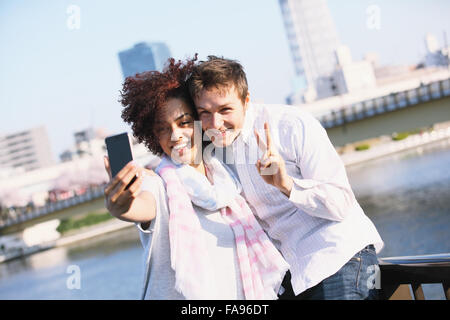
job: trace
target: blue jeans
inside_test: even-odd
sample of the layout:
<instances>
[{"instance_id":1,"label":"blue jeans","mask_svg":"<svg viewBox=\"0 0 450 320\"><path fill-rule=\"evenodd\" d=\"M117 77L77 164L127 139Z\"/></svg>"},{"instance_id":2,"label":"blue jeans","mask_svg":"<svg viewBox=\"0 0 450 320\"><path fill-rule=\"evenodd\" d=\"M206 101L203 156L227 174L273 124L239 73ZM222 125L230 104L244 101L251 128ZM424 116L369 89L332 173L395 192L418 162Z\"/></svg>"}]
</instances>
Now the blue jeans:
<instances>
[{"instance_id":1,"label":"blue jeans","mask_svg":"<svg viewBox=\"0 0 450 320\"><path fill-rule=\"evenodd\" d=\"M375 282L378 271L379 273L378 260L373 245L369 245L356 254L337 272L333 275L325 279L314 287L310 288L296 296L293 291L290 281L291 276L288 270L282 285L285 290L283 294L279 295L279 299L312 300L374 300L378 299L378 291L375 287Z\"/></svg>"}]
</instances>

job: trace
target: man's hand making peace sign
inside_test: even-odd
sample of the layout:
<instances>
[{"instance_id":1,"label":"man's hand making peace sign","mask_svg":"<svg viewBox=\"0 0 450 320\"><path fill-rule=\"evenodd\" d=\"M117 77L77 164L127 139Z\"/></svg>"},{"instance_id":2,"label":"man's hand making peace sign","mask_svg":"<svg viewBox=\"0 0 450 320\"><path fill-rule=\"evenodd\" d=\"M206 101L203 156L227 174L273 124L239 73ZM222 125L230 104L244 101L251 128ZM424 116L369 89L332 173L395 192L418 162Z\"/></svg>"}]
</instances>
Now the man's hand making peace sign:
<instances>
[{"instance_id":1,"label":"man's hand making peace sign","mask_svg":"<svg viewBox=\"0 0 450 320\"><path fill-rule=\"evenodd\" d=\"M260 137L256 130L254 131L259 148L264 152L262 158L257 161L256 166L259 173L266 183L268 183L278 188L284 194L289 197L292 189L293 181L291 177L287 174L284 160L278 153L274 145L271 137L268 123L265 121L264 128L266 137L267 145L264 142Z\"/></svg>"}]
</instances>

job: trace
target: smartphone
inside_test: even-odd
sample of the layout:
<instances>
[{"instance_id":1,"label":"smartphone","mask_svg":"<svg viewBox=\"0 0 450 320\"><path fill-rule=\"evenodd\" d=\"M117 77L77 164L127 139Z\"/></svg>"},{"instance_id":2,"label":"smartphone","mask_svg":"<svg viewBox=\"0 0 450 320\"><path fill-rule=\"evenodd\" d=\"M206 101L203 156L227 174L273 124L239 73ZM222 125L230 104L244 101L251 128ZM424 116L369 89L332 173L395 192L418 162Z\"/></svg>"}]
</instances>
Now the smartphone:
<instances>
[{"instance_id":1,"label":"smartphone","mask_svg":"<svg viewBox=\"0 0 450 320\"><path fill-rule=\"evenodd\" d=\"M132 151L130 141L129 134L125 132L120 134L115 135L105 138L105 142L107 149L112 177L115 177L120 170L128 163L133 160ZM136 179L136 175L130 182L125 189L125 190L129 188Z\"/></svg>"}]
</instances>

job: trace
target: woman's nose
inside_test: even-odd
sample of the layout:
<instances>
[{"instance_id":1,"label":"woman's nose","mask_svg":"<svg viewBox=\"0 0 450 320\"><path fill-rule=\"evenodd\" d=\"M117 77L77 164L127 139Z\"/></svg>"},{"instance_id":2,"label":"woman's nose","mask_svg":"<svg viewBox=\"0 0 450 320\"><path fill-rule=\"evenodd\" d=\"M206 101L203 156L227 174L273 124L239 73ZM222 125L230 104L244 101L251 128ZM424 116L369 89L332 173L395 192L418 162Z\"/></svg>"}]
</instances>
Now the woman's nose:
<instances>
[{"instance_id":1,"label":"woman's nose","mask_svg":"<svg viewBox=\"0 0 450 320\"><path fill-rule=\"evenodd\" d=\"M183 132L181 129L182 128L173 128L171 136L171 141L177 141L183 138L184 137Z\"/></svg>"}]
</instances>

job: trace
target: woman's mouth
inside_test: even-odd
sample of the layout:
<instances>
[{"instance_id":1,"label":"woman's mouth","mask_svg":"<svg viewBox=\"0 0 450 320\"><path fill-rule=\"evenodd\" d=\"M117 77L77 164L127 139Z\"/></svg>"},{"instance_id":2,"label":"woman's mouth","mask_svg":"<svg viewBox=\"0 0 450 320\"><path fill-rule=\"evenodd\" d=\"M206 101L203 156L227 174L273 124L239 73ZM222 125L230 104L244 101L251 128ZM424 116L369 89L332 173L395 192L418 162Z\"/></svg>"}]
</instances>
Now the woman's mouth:
<instances>
[{"instance_id":1,"label":"woman's mouth","mask_svg":"<svg viewBox=\"0 0 450 320\"><path fill-rule=\"evenodd\" d=\"M172 148L177 154L180 157L184 155L186 153L189 146L190 145L186 142L183 142L176 145Z\"/></svg>"},{"instance_id":2,"label":"woman's mouth","mask_svg":"<svg viewBox=\"0 0 450 320\"><path fill-rule=\"evenodd\" d=\"M187 142L183 142L185 143L180 143L174 146L173 149L177 150L185 148L188 146Z\"/></svg>"}]
</instances>

